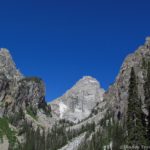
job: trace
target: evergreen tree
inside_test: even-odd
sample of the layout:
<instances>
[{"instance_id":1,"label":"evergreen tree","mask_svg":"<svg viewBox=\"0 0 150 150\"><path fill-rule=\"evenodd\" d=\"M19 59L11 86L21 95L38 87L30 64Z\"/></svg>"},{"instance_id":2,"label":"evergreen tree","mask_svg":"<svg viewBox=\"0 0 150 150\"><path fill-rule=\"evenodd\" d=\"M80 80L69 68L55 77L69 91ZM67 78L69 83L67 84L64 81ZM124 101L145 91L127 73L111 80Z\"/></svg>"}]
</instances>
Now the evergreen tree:
<instances>
[{"instance_id":1,"label":"evergreen tree","mask_svg":"<svg viewBox=\"0 0 150 150\"><path fill-rule=\"evenodd\" d=\"M150 62L148 62L147 69L147 73L146 80L144 85L145 99L146 108L148 112L147 121L147 137L150 143Z\"/></svg>"},{"instance_id":2,"label":"evergreen tree","mask_svg":"<svg viewBox=\"0 0 150 150\"><path fill-rule=\"evenodd\" d=\"M147 68L147 63L144 57L142 59L142 68L145 69Z\"/></svg>"},{"instance_id":3,"label":"evergreen tree","mask_svg":"<svg viewBox=\"0 0 150 150\"><path fill-rule=\"evenodd\" d=\"M124 141L125 140L124 133L125 133L122 127L123 126L120 126L118 122L114 122L113 126L112 127L113 133L112 131L112 136L113 150L120 150L120 147L125 144Z\"/></svg>"},{"instance_id":4,"label":"evergreen tree","mask_svg":"<svg viewBox=\"0 0 150 150\"><path fill-rule=\"evenodd\" d=\"M146 143L145 135L145 131L142 122L142 114L143 114L141 106L141 101L138 96L138 87L136 79L136 76L133 68L132 67L131 71L129 83L128 100L127 120L127 134L128 132L127 139L127 144L131 146L134 145L138 146L145 145Z\"/></svg>"},{"instance_id":5,"label":"evergreen tree","mask_svg":"<svg viewBox=\"0 0 150 150\"><path fill-rule=\"evenodd\" d=\"M32 125L30 125L25 122L24 126L25 136L26 141L25 142L20 150L45 150L45 134L44 129L42 134L41 135L40 130L43 130L38 127L37 130L34 129Z\"/></svg>"}]
</instances>

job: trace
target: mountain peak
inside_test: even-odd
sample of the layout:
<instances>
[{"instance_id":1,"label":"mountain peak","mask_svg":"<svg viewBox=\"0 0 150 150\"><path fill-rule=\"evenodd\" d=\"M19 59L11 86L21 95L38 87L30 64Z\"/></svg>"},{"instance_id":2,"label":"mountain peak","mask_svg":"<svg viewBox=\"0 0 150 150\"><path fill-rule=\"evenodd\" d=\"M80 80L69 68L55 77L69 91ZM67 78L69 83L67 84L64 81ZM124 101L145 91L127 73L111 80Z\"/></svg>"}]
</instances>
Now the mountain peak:
<instances>
[{"instance_id":1,"label":"mountain peak","mask_svg":"<svg viewBox=\"0 0 150 150\"><path fill-rule=\"evenodd\" d=\"M2 54L6 56L10 56L9 57L11 56L8 49L4 48L0 48L0 54Z\"/></svg>"},{"instance_id":2,"label":"mountain peak","mask_svg":"<svg viewBox=\"0 0 150 150\"><path fill-rule=\"evenodd\" d=\"M94 82L98 82L94 77L90 76L84 76L79 80L81 81L85 81Z\"/></svg>"},{"instance_id":3,"label":"mountain peak","mask_svg":"<svg viewBox=\"0 0 150 150\"><path fill-rule=\"evenodd\" d=\"M53 112L57 114L62 120L62 118L77 123L77 122L82 120L89 116L92 110L97 104L98 103L102 102L103 100L104 89L100 88L100 85L98 81L94 78L90 76L85 76L82 78L70 89L61 97L55 100L51 103L52 109Z\"/></svg>"},{"instance_id":4,"label":"mountain peak","mask_svg":"<svg viewBox=\"0 0 150 150\"><path fill-rule=\"evenodd\" d=\"M2 64L6 63L6 60L9 60L7 59L11 60L11 63L15 64L13 60L12 61L12 57L8 49L4 48L0 48L0 59L4 59L3 60Z\"/></svg>"},{"instance_id":5,"label":"mountain peak","mask_svg":"<svg viewBox=\"0 0 150 150\"><path fill-rule=\"evenodd\" d=\"M147 39L145 40L146 42L144 43L149 44L150 44L150 36L145 38Z\"/></svg>"},{"instance_id":6,"label":"mountain peak","mask_svg":"<svg viewBox=\"0 0 150 150\"><path fill-rule=\"evenodd\" d=\"M8 79L16 78L17 80L21 78L22 78L22 76L20 72L18 72L20 71L16 69L16 66L8 49L4 48L0 48L0 73L2 73L6 75Z\"/></svg>"},{"instance_id":7,"label":"mountain peak","mask_svg":"<svg viewBox=\"0 0 150 150\"><path fill-rule=\"evenodd\" d=\"M94 77L90 76L83 76L82 79L88 79L86 80L90 79L94 79Z\"/></svg>"},{"instance_id":8,"label":"mountain peak","mask_svg":"<svg viewBox=\"0 0 150 150\"><path fill-rule=\"evenodd\" d=\"M83 76L75 85L73 88L75 87L79 87L90 86L94 87L95 86L100 87L100 85L99 81L94 78L90 76Z\"/></svg>"}]
</instances>

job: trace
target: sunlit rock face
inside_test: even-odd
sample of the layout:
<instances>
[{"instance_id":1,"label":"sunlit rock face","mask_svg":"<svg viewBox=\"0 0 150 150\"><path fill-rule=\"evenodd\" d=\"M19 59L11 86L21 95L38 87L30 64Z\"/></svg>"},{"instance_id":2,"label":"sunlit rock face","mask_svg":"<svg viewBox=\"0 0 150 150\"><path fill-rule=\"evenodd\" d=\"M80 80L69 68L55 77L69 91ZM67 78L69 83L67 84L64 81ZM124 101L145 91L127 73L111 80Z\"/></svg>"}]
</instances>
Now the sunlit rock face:
<instances>
[{"instance_id":1,"label":"sunlit rock face","mask_svg":"<svg viewBox=\"0 0 150 150\"><path fill-rule=\"evenodd\" d=\"M145 104L144 99L145 99L144 92L144 85L146 78L147 73L147 69L145 66L149 61L150 63L150 37L147 37L145 41L144 45L140 46L135 52L127 56L124 61L122 65L118 75L114 84L110 86L108 90L104 95L104 100L106 100L109 108L114 111L115 116L117 119L118 112L119 114L120 112L122 121L126 118L127 107L128 101L128 97L129 83L131 68L134 68L135 74L136 72L138 89L138 94L142 101L143 107L142 105L143 111L147 114L146 110L143 108L145 108Z\"/></svg>"},{"instance_id":2,"label":"sunlit rock face","mask_svg":"<svg viewBox=\"0 0 150 150\"><path fill-rule=\"evenodd\" d=\"M1 48L0 51L0 73L5 74L5 76L9 79L14 79L18 80L22 78L24 76L19 72L20 71L16 69L16 66L8 50L4 48Z\"/></svg>"},{"instance_id":3,"label":"sunlit rock face","mask_svg":"<svg viewBox=\"0 0 150 150\"><path fill-rule=\"evenodd\" d=\"M23 77L23 76L16 68L16 66L8 50L4 48L1 48L0 51L0 115L1 117L5 114L9 112L12 112L13 106L14 106L16 93L18 90L19 84L18 86L18 81L22 79ZM7 106L8 108L5 107Z\"/></svg>"},{"instance_id":4,"label":"sunlit rock face","mask_svg":"<svg viewBox=\"0 0 150 150\"><path fill-rule=\"evenodd\" d=\"M44 98L45 96L45 87L44 83L41 79L34 77L24 77L19 71L16 67L16 66L8 50L4 48L1 48L0 51L0 116L9 116L15 113L20 111L20 109L25 110L26 110L27 107L31 106L36 109L40 108L49 109L45 107L47 105Z\"/></svg>"},{"instance_id":5,"label":"sunlit rock face","mask_svg":"<svg viewBox=\"0 0 150 150\"><path fill-rule=\"evenodd\" d=\"M104 89L101 88L99 83L96 79L89 76L86 76L81 79L69 90L61 97L55 100L51 103L52 108L52 112L59 117L59 118L68 120L76 123L88 117L95 106L103 100Z\"/></svg>"}]
</instances>

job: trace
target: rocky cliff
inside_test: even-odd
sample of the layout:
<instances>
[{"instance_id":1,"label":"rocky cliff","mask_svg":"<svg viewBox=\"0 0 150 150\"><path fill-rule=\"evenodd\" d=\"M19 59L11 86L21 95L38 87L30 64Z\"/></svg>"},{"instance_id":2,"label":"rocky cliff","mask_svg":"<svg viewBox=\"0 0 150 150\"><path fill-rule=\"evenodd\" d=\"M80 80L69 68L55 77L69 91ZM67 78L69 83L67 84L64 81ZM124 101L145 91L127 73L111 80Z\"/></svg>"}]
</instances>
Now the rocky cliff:
<instances>
[{"instance_id":1,"label":"rocky cliff","mask_svg":"<svg viewBox=\"0 0 150 150\"><path fill-rule=\"evenodd\" d=\"M32 107L35 109L41 108L46 109L47 109L46 106L47 105L44 98L45 96L45 87L44 83L41 79L34 77L24 77L16 68L15 63L14 63L10 54L8 50L4 49L1 49L0 52L0 103L1 103L0 107L2 107L0 110L0 114L1 116L8 115L8 116L16 112L19 112L20 109L26 110L27 107Z\"/></svg>"},{"instance_id":2,"label":"rocky cliff","mask_svg":"<svg viewBox=\"0 0 150 150\"><path fill-rule=\"evenodd\" d=\"M69 90L61 97L55 100L51 103L52 111L55 115L56 115L61 119L65 119L76 123L88 117L91 113L94 107L103 101L103 99L104 89L101 88L99 83L96 79L89 76L86 76L81 79Z\"/></svg>"},{"instance_id":3,"label":"rocky cliff","mask_svg":"<svg viewBox=\"0 0 150 150\"><path fill-rule=\"evenodd\" d=\"M12 59L12 58L8 50L4 48L1 48L0 51L0 73L5 75L7 78L7 79L11 80L11 79L15 80L19 80L24 77L23 76L20 72L21 71L17 70L14 62Z\"/></svg>"},{"instance_id":4,"label":"rocky cliff","mask_svg":"<svg viewBox=\"0 0 150 150\"><path fill-rule=\"evenodd\" d=\"M17 70L15 65L9 52L7 49L2 48L1 50L0 48L0 143L3 136L3 135L7 135L5 139L9 141L9 145L8 143L9 149L14 149L19 146L20 140L21 137L25 139L25 135L23 134L19 136L17 136L17 135L25 124L26 121L28 124L32 124L33 128L34 129L35 129L39 126L44 127L45 129L50 127L51 125L52 124L48 121L51 120L51 113L50 108L47 104L45 100L45 87L44 83L41 79L34 77L25 77ZM11 135L17 141L15 142L11 140L14 140L10 136L11 133ZM16 131L16 135L12 133ZM10 142L14 142L11 144L10 146ZM2 128L6 128L5 130ZM44 122L45 124L42 123ZM9 132L10 129L10 133Z\"/></svg>"},{"instance_id":5,"label":"rocky cliff","mask_svg":"<svg viewBox=\"0 0 150 150\"><path fill-rule=\"evenodd\" d=\"M107 92L105 93L104 98L107 102L111 109L113 109L115 113L115 115L116 117L118 113L121 113L122 119L126 116L128 100L129 81L130 79L131 68L133 68L137 77L138 93L140 98L141 98L143 106L145 105L144 99L145 101L144 90L144 84L146 80L147 72L147 68L146 66L150 60L150 39L148 36L144 45L140 46L134 53L127 56L124 61L122 65L118 75L114 84L110 86Z\"/></svg>"}]
</instances>

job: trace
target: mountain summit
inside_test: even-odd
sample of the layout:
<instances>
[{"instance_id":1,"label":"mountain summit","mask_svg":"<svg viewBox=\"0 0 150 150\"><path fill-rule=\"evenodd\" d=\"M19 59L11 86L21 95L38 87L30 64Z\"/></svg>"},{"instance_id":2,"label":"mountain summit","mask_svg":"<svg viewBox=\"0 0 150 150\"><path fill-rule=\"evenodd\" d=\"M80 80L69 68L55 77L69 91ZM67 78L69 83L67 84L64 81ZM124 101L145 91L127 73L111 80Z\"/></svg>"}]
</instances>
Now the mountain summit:
<instances>
[{"instance_id":1,"label":"mountain summit","mask_svg":"<svg viewBox=\"0 0 150 150\"><path fill-rule=\"evenodd\" d=\"M99 82L94 78L90 76L85 76L81 79L69 90L61 97L55 100L51 103L52 111L53 113L62 119L65 119L74 122L78 123L77 122L82 120L89 116L93 108L99 103L103 100L104 89L101 88Z\"/></svg>"},{"instance_id":2,"label":"mountain summit","mask_svg":"<svg viewBox=\"0 0 150 150\"><path fill-rule=\"evenodd\" d=\"M20 74L19 70L16 69L16 66L8 50L4 48L1 48L0 51L0 73L6 74L4 75L7 76L8 79L13 79L11 78L18 80L22 78L23 77L21 73Z\"/></svg>"}]
</instances>

